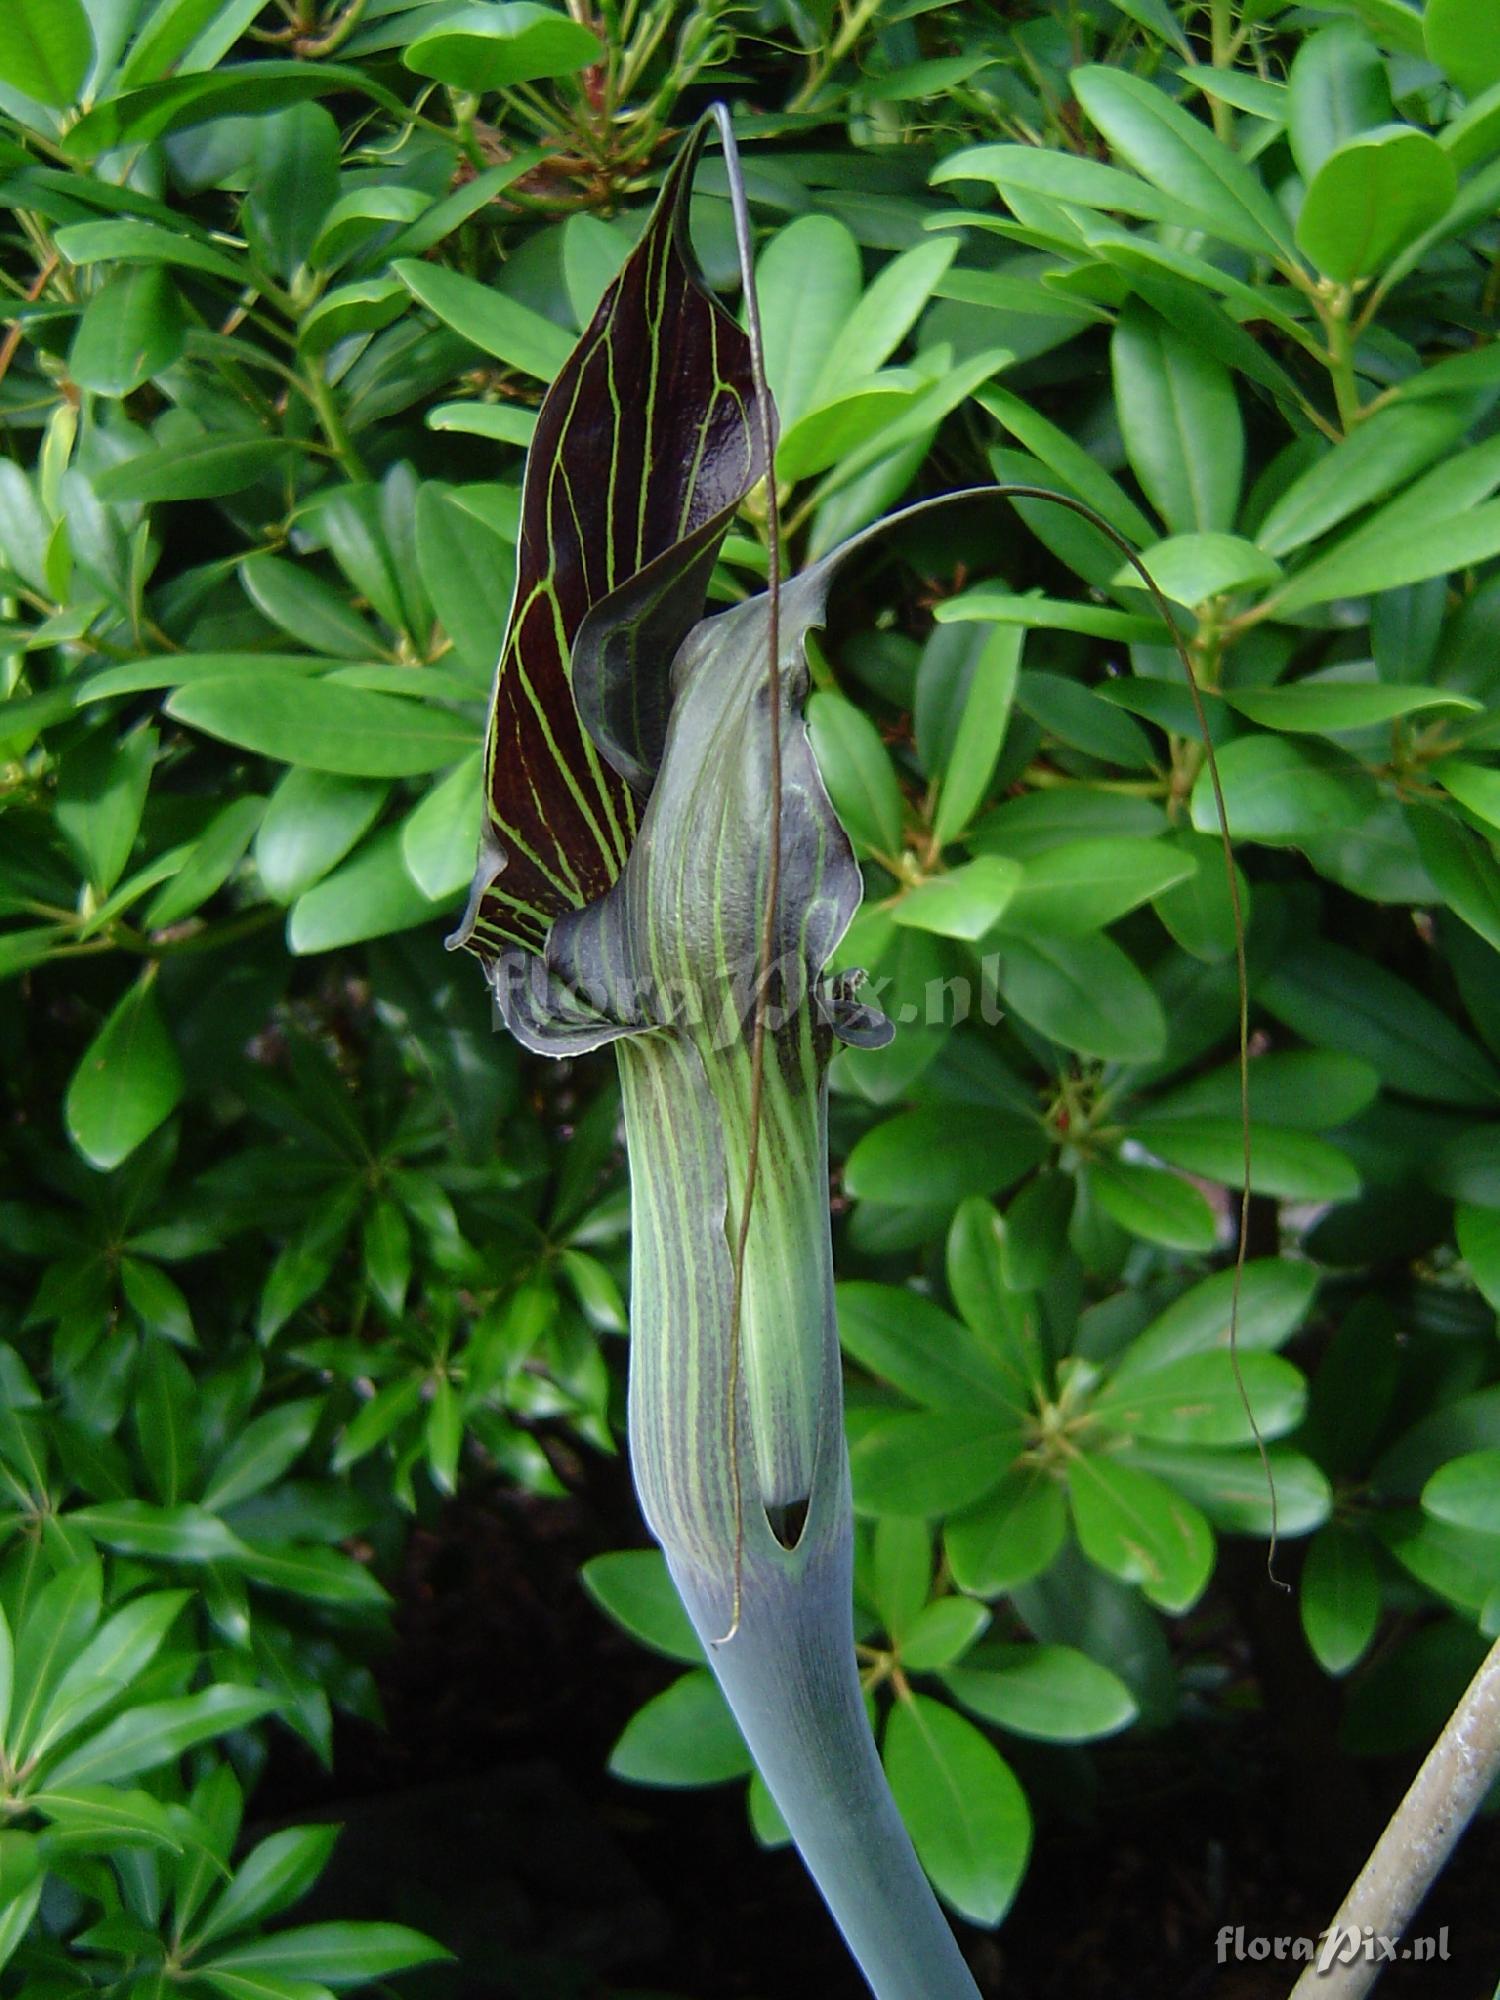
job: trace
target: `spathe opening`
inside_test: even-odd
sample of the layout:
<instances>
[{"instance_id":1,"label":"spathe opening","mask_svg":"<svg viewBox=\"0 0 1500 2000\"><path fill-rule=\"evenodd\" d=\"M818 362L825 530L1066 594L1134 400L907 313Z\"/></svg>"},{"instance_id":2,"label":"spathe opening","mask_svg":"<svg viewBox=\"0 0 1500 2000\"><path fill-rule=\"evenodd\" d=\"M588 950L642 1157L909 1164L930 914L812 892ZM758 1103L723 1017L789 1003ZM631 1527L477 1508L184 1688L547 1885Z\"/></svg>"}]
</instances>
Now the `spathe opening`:
<instances>
[{"instance_id":1,"label":"spathe opening","mask_svg":"<svg viewBox=\"0 0 1500 2000\"><path fill-rule=\"evenodd\" d=\"M766 1521L779 1544L789 1551L795 1550L805 1527L810 1507L810 1497L806 1496L791 1502L765 1506Z\"/></svg>"}]
</instances>

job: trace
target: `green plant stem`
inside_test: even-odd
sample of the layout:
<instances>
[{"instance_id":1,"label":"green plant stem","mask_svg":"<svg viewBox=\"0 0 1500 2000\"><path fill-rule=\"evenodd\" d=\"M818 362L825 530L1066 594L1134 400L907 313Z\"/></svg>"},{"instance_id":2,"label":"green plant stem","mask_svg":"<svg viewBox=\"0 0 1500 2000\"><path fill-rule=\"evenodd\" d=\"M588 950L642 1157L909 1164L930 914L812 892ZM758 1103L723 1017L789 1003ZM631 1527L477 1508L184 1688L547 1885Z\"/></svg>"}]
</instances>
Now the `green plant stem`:
<instances>
[{"instance_id":1,"label":"green plant stem","mask_svg":"<svg viewBox=\"0 0 1500 2000\"><path fill-rule=\"evenodd\" d=\"M1231 0L1210 0L1210 36L1212 61L1215 68L1222 69L1232 65L1238 45L1234 35ZM1216 138L1227 147L1232 145L1234 133L1233 106L1213 93L1209 98L1213 128Z\"/></svg>"},{"instance_id":2,"label":"green plant stem","mask_svg":"<svg viewBox=\"0 0 1500 2000\"><path fill-rule=\"evenodd\" d=\"M849 52L880 10L881 0L860 0L848 14L827 50L811 59L807 76L802 85L787 104L787 111L793 113L806 109L837 65Z\"/></svg>"},{"instance_id":3,"label":"green plant stem","mask_svg":"<svg viewBox=\"0 0 1500 2000\"><path fill-rule=\"evenodd\" d=\"M1347 287L1341 287L1324 308L1324 324L1328 342L1330 375L1340 422L1346 435L1360 422L1363 415L1353 364L1354 339L1351 324L1352 295Z\"/></svg>"},{"instance_id":4,"label":"green plant stem","mask_svg":"<svg viewBox=\"0 0 1500 2000\"><path fill-rule=\"evenodd\" d=\"M304 376L297 378L305 396L312 407L334 455L352 480L363 483L369 475L346 427L332 390L318 365L311 365Z\"/></svg>"}]
</instances>

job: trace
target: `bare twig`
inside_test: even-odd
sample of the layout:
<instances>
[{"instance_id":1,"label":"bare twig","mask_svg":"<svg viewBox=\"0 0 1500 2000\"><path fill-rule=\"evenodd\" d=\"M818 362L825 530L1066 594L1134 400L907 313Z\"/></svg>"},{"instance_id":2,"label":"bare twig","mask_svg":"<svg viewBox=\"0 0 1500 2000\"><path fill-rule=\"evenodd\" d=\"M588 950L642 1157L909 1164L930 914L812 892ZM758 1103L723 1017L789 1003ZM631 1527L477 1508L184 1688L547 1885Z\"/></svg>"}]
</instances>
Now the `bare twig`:
<instances>
[{"instance_id":1,"label":"bare twig","mask_svg":"<svg viewBox=\"0 0 1500 2000\"><path fill-rule=\"evenodd\" d=\"M1380 1953L1364 1950L1367 1937L1393 1941L1403 1934L1485 1795L1500 1774L1500 1645L1498 1641L1483 1662L1331 1923L1320 1959L1307 1966L1293 1990L1291 2000L1356 2000L1372 1988L1383 1963Z\"/></svg>"}]
</instances>

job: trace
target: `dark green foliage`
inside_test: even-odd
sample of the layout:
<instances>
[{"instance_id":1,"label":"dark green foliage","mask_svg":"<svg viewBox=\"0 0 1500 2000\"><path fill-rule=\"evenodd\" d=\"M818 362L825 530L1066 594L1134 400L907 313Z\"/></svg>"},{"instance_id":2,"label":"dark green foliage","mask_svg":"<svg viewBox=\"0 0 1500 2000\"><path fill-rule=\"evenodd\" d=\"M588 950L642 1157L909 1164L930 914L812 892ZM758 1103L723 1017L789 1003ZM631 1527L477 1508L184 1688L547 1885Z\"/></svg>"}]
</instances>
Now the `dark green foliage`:
<instances>
[{"instance_id":1,"label":"dark green foliage","mask_svg":"<svg viewBox=\"0 0 1500 2000\"><path fill-rule=\"evenodd\" d=\"M0 1832L0 1990L153 1992L169 1960L209 1992L217 1959L268 1995L376 1981L427 1949L410 1934L284 1926L327 1854L321 1830L240 1851L239 1805L278 1729L328 1755L333 1707L365 1713L401 1535L470 1472L554 1493L566 1452L614 1449L627 1243L612 1084L587 1062L560 1076L495 1036L473 971L442 955L475 866L484 713L505 628L535 408L643 227L698 83L741 98L789 552L800 567L904 500L998 477L1076 494L1145 551L1205 680L1249 922L1255 1206L1240 1347L1312 1654L1347 1687L1349 1750L1401 1748L1500 1625L1500 1191L1499 350L1493 340L1500 71L1489 1L1211 10L1097 0L1005 10L646 7L627 39L548 10L11 2L0 11L4 283L0 482L0 963L7 1117L0 1161L0 1599L15 1648ZM837 1056L833 1121L865 1664L893 1785L938 1888L976 1922L997 1921L1024 1872L1030 1821L1005 1740L1078 1744L1175 1714L1175 1643L1207 1629L1219 1537L1267 1535L1271 1506L1225 1348L1238 1132L1232 925L1198 728L1155 607L1097 533L1026 501L910 523L852 563L812 656L812 744L865 870L866 899L840 960L867 968L897 1039ZM626 1732L616 1762L632 1778L698 1783L746 1768L698 1667ZM653 1556L592 1569L598 1600L672 1659L697 1659ZM727 604L764 581L764 507L751 495L709 586ZM716 287L736 284L728 207L708 162L693 209L696 252ZM751 1784L757 1834L780 1838L773 1808Z\"/></svg>"}]
</instances>

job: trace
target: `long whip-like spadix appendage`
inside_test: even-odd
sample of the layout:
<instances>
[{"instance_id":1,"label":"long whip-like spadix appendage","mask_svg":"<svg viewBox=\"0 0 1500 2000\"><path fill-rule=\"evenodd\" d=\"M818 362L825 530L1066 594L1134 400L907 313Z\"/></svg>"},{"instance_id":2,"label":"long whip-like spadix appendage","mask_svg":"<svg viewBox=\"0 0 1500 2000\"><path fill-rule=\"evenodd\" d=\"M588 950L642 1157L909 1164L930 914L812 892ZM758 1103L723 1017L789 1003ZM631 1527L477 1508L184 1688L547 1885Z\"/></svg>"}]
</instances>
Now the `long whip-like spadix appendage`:
<instances>
[{"instance_id":1,"label":"long whip-like spadix appendage","mask_svg":"<svg viewBox=\"0 0 1500 2000\"><path fill-rule=\"evenodd\" d=\"M470 909L457 939L484 957L503 1021L527 1048L558 1056L616 1044L630 1164L633 1226L629 1443L640 1504L743 1735L799 1849L878 2000L977 2000L977 1991L891 1797L864 1709L852 1625L853 1529L827 1195L827 1071L836 1040L878 1046L892 1031L824 969L861 900L861 876L813 760L803 718L806 632L821 623L834 570L874 529L795 578L781 581L773 474L775 427L760 351L748 223L728 119L719 112L747 293L748 333L706 291L686 236L686 204L702 126L675 162L643 236L544 403L525 481L516 604L500 665L487 754L488 823ZM767 477L771 589L712 618L701 618L710 570L735 507ZM1044 488L988 489L1070 505L1082 504Z\"/></svg>"}]
</instances>

